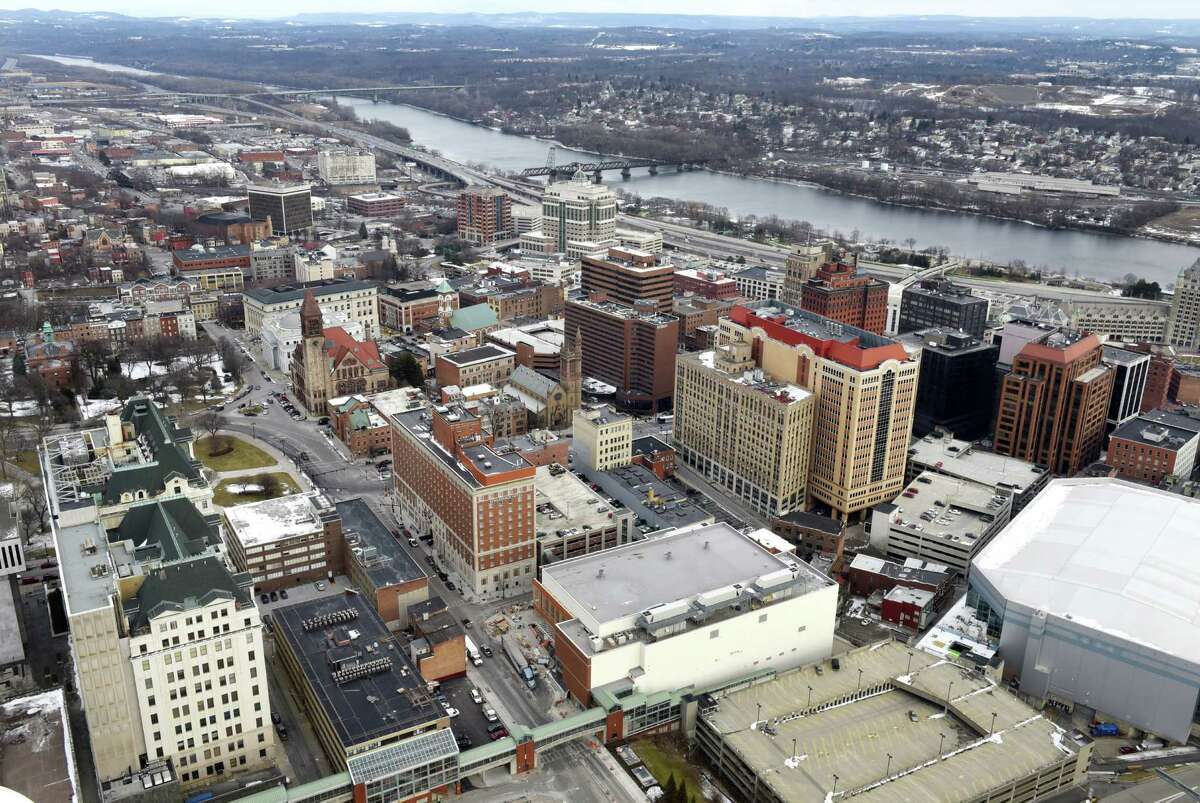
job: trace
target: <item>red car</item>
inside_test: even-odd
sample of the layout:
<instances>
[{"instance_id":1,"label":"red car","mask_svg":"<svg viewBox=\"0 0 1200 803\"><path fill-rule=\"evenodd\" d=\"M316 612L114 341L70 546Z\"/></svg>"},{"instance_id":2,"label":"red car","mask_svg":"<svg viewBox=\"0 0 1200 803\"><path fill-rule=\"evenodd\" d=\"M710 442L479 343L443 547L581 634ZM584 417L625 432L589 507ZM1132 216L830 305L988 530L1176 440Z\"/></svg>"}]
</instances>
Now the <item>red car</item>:
<instances>
[{"instance_id":1,"label":"red car","mask_svg":"<svg viewBox=\"0 0 1200 803\"><path fill-rule=\"evenodd\" d=\"M494 742L509 735L506 729L502 728L489 733L489 739Z\"/></svg>"}]
</instances>

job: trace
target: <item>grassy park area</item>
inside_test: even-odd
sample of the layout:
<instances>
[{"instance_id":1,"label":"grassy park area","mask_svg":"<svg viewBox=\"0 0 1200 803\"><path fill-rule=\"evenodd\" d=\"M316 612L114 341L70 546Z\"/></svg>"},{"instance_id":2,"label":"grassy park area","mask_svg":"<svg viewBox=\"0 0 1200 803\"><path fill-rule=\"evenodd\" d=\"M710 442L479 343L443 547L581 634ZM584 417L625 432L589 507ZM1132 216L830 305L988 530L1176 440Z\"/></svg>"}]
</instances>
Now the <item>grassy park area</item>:
<instances>
[{"instance_id":1,"label":"grassy park area","mask_svg":"<svg viewBox=\"0 0 1200 803\"><path fill-rule=\"evenodd\" d=\"M198 458L205 466L219 472L225 472L273 466L277 461L264 451L245 441L230 435L220 434L202 438L196 442L195 452Z\"/></svg>"},{"instance_id":2,"label":"grassy park area","mask_svg":"<svg viewBox=\"0 0 1200 803\"><path fill-rule=\"evenodd\" d=\"M218 484L214 490L214 504L223 507L228 507L271 499L290 494L298 493L300 489L290 475L284 472L272 472L259 475L251 475L224 480Z\"/></svg>"}]
</instances>

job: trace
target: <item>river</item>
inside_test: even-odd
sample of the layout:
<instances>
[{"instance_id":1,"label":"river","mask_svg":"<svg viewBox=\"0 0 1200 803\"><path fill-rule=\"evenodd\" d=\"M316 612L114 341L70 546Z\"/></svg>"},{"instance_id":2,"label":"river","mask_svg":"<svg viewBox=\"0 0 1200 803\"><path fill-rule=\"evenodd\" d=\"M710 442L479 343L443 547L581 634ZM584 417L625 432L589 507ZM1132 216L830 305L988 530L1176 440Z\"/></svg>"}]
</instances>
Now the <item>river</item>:
<instances>
[{"instance_id":1,"label":"river","mask_svg":"<svg viewBox=\"0 0 1200 803\"><path fill-rule=\"evenodd\" d=\"M1178 271L1200 258L1200 248L1144 239L1078 231L1050 230L1019 223L956 213L900 207L848 196L813 186L731 176L704 171L666 172L651 176L642 169L623 182L614 172L609 181L645 198L659 196L703 202L728 209L733 216L774 214L784 219L803 220L828 231L837 230L847 234L857 229L863 239L887 239L897 243L915 237L918 247L945 246L955 255L1007 263L1017 259L1057 272L1114 280L1131 273L1165 286L1174 282ZM545 141L495 131L410 106L341 95L338 103L354 107L362 118L383 120L408 128L416 144L437 149L444 156L457 161L481 163L506 172L545 164L549 145ZM558 163L591 160L595 155L559 146L556 156Z\"/></svg>"},{"instance_id":2,"label":"river","mask_svg":"<svg viewBox=\"0 0 1200 803\"><path fill-rule=\"evenodd\" d=\"M88 68L101 71L143 77L161 76L165 73L149 71L124 65L101 62L85 57L78 57L36 54L25 54L32 58L39 58L58 63L62 65Z\"/></svg>"}]
</instances>

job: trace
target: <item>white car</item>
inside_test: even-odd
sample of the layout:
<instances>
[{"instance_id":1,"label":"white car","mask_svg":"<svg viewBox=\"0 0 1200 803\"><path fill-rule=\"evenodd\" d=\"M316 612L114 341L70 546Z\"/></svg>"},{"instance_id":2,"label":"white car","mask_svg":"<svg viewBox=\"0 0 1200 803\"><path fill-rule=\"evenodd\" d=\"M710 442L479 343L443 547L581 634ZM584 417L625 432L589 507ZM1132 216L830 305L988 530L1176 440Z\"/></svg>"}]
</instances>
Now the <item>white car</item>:
<instances>
[{"instance_id":1,"label":"white car","mask_svg":"<svg viewBox=\"0 0 1200 803\"><path fill-rule=\"evenodd\" d=\"M325 581L318 581L314 584L317 591L321 591L325 590L326 586Z\"/></svg>"},{"instance_id":2,"label":"white car","mask_svg":"<svg viewBox=\"0 0 1200 803\"><path fill-rule=\"evenodd\" d=\"M495 710L491 708L486 708L484 712L485 719L489 722L494 722L498 721L498 716L495 711Z\"/></svg>"},{"instance_id":3,"label":"white car","mask_svg":"<svg viewBox=\"0 0 1200 803\"><path fill-rule=\"evenodd\" d=\"M445 706L445 711L448 716L452 718L459 716L460 712L456 707Z\"/></svg>"},{"instance_id":4,"label":"white car","mask_svg":"<svg viewBox=\"0 0 1200 803\"><path fill-rule=\"evenodd\" d=\"M477 704L483 704L483 697L478 689L472 688L470 691L470 695L473 701Z\"/></svg>"}]
</instances>

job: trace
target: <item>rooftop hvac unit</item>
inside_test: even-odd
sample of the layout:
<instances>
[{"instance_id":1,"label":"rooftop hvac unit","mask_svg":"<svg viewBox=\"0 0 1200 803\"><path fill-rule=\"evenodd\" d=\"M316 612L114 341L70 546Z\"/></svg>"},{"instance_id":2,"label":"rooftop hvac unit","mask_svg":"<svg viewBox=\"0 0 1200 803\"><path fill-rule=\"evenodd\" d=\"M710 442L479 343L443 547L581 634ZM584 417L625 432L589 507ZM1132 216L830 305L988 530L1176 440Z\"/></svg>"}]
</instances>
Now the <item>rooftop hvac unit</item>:
<instances>
[{"instance_id":1,"label":"rooftop hvac unit","mask_svg":"<svg viewBox=\"0 0 1200 803\"><path fill-rule=\"evenodd\" d=\"M724 587L705 592L697 596L695 603L703 607L714 607L734 599L739 595L739 588L735 585L729 585Z\"/></svg>"},{"instance_id":2,"label":"rooftop hvac unit","mask_svg":"<svg viewBox=\"0 0 1200 803\"><path fill-rule=\"evenodd\" d=\"M647 624L652 624L663 621L686 613L690 608L690 603L686 600L678 600L672 602L660 604L649 609L643 612L643 617Z\"/></svg>"},{"instance_id":3,"label":"rooftop hvac unit","mask_svg":"<svg viewBox=\"0 0 1200 803\"><path fill-rule=\"evenodd\" d=\"M307 632L352 621L358 617L358 610L351 608L344 608L336 611L318 614L303 621L302 628Z\"/></svg>"},{"instance_id":4,"label":"rooftop hvac unit","mask_svg":"<svg viewBox=\"0 0 1200 803\"><path fill-rule=\"evenodd\" d=\"M383 657L368 661L355 663L338 670L332 674L333 679L339 686L362 678L390 671L392 663L391 658Z\"/></svg>"},{"instance_id":5,"label":"rooftop hvac unit","mask_svg":"<svg viewBox=\"0 0 1200 803\"><path fill-rule=\"evenodd\" d=\"M754 583L755 587L765 593L783 586L793 581L795 576L790 569L781 569L760 576Z\"/></svg>"}]
</instances>

